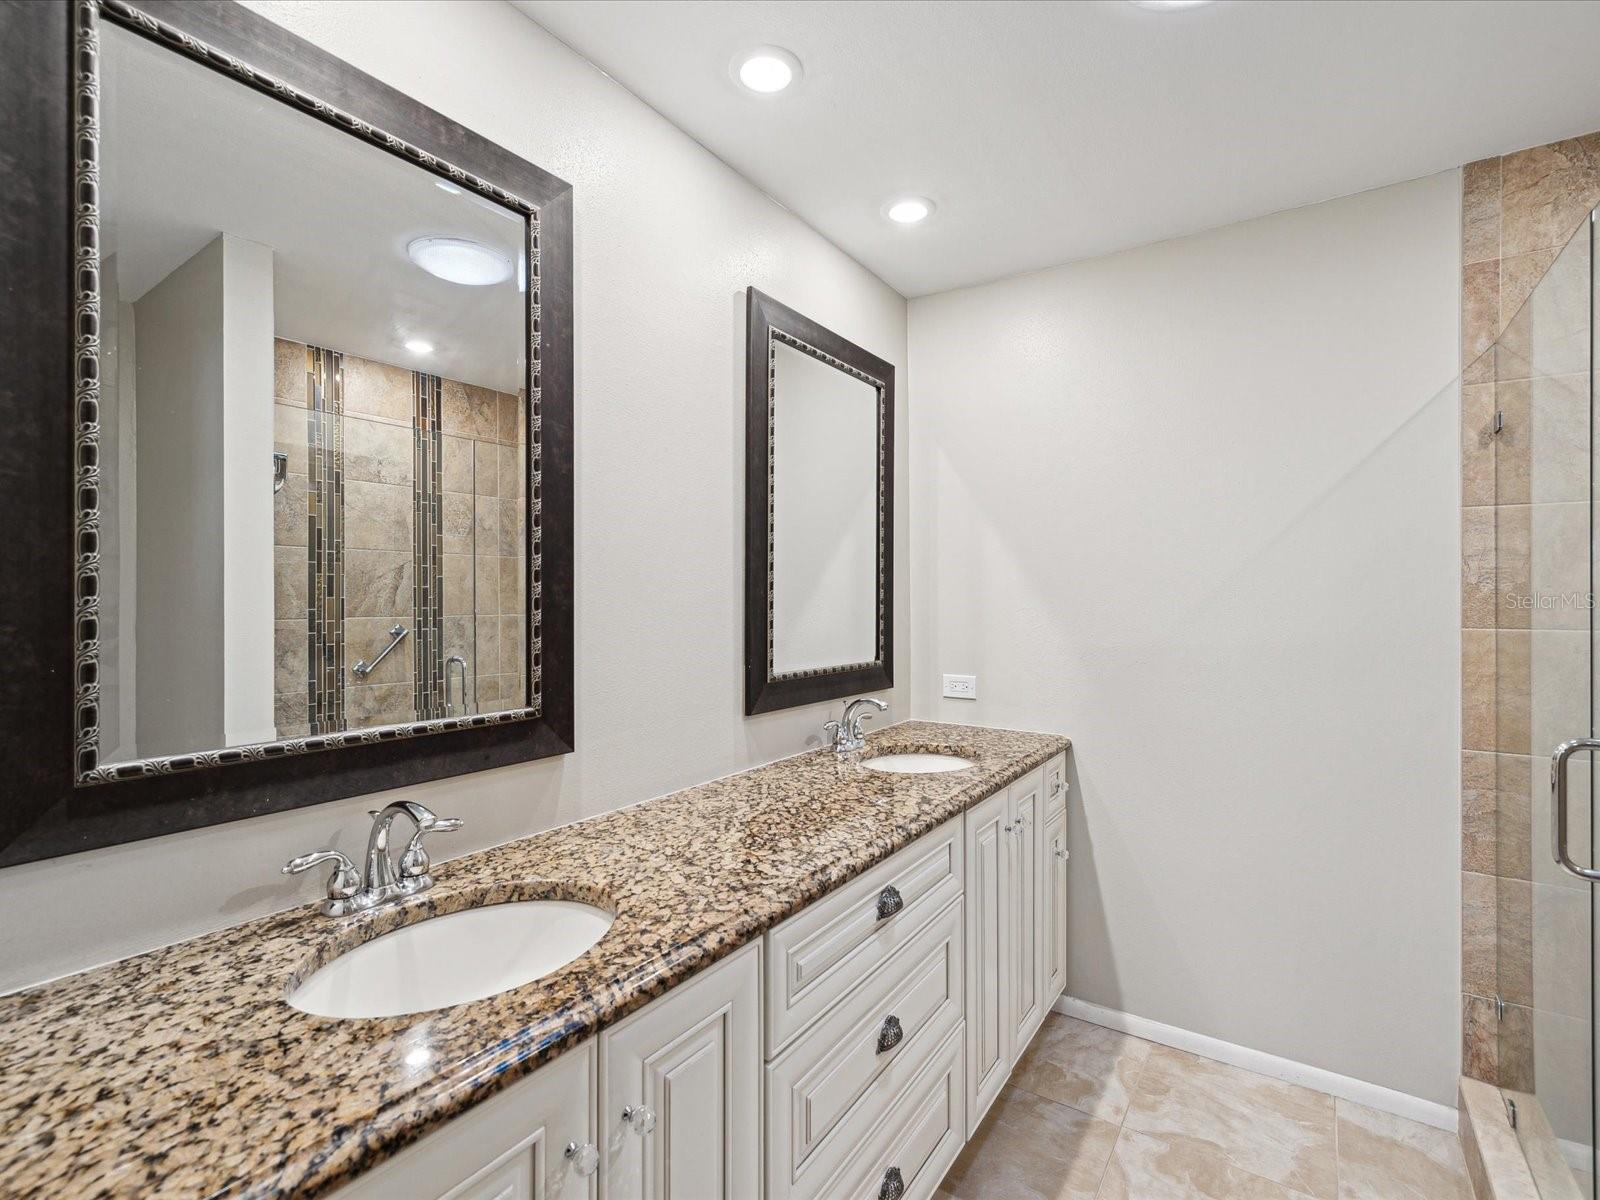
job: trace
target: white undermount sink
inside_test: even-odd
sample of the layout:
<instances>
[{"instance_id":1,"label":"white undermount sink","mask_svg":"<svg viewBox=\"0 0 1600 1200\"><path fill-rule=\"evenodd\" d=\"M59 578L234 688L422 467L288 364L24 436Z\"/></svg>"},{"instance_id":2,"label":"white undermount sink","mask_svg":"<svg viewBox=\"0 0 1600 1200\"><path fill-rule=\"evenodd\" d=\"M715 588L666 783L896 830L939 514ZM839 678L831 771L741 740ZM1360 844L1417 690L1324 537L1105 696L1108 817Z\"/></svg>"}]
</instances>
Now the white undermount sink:
<instances>
[{"instance_id":1,"label":"white undermount sink","mask_svg":"<svg viewBox=\"0 0 1600 1200\"><path fill-rule=\"evenodd\" d=\"M370 1018L419 1013L488 997L539 979L574 960L600 940L615 920L612 913L587 904L562 900L534 900L485 905L418 921L354 947L317 970L289 994L288 1003L301 1011L327 1017Z\"/></svg>"},{"instance_id":2,"label":"white undermount sink","mask_svg":"<svg viewBox=\"0 0 1600 1200\"><path fill-rule=\"evenodd\" d=\"M873 770L894 773L917 774L949 772L963 769L974 765L972 760L951 754L916 752L887 754L863 760L862 765Z\"/></svg>"}]
</instances>

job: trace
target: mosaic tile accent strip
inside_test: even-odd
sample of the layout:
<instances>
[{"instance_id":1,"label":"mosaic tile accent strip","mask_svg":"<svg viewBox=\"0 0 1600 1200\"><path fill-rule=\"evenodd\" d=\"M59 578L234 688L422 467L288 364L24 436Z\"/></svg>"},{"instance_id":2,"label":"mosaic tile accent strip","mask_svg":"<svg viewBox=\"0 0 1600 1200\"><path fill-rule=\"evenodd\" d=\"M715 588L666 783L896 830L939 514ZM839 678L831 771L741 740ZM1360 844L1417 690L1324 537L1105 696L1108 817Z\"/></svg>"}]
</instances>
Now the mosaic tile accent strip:
<instances>
[{"instance_id":1,"label":"mosaic tile accent strip","mask_svg":"<svg viewBox=\"0 0 1600 1200\"><path fill-rule=\"evenodd\" d=\"M308 346L308 485L307 489L308 619L308 718L311 735L335 733L345 730L344 553L343 360L339 352Z\"/></svg>"},{"instance_id":2,"label":"mosaic tile accent strip","mask_svg":"<svg viewBox=\"0 0 1600 1200\"><path fill-rule=\"evenodd\" d=\"M444 640L443 627L444 594L441 377L414 372L415 408L413 426L414 467L413 474L414 598L414 708L417 719L430 720L445 716Z\"/></svg>"}]
</instances>

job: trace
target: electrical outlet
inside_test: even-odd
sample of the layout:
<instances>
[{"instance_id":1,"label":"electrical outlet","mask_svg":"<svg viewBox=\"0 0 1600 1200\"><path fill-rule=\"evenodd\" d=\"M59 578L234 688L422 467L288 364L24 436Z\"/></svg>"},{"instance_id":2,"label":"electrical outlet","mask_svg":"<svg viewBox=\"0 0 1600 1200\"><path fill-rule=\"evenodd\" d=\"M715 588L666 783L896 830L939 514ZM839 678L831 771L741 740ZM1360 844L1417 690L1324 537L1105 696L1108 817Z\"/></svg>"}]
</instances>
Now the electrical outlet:
<instances>
[{"instance_id":1,"label":"electrical outlet","mask_svg":"<svg viewBox=\"0 0 1600 1200\"><path fill-rule=\"evenodd\" d=\"M944 674L943 679L943 697L949 698L977 700L977 677L973 675L960 675Z\"/></svg>"}]
</instances>

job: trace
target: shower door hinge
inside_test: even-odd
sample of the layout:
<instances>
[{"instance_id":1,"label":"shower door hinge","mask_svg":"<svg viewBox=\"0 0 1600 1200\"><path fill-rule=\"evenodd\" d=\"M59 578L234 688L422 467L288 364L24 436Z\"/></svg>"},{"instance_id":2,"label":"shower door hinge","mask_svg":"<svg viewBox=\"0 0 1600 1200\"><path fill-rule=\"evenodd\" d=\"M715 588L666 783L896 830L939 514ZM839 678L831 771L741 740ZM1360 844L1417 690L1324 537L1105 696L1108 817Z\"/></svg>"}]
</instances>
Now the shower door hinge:
<instances>
[{"instance_id":1,"label":"shower door hinge","mask_svg":"<svg viewBox=\"0 0 1600 1200\"><path fill-rule=\"evenodd\" d=\"M1504 414L1503 410L1497 410L1494 414L1492 423L1491 436L1498 436L1503 432L1504 424Z\"/></svg>"},{"instance_id":2,"label":"shower door hinge","mask_svg":"<svg viewBox=\"0 0 1600 1200\"><path fill-rule=\"evenodd\" d=\"M1504 1103L1507 1111L1508 1121L1511 1129L1515 1130L1517 1127L1517 1110L1515 1101L1508 1097L1504 1097Z\"/></svg>"},{"instance_id":3,"label":"shower door hinge","mask_svg":"<svg viewBox=\"0 0 1600 1200\"><path fill-rule=\"evenodd\" d=\"M1498 1022L1504 1022L1506 1010L1506 1003L1502 997L1497 995L1494 999L1495 1013Z\"/></svg>"}]
</instances>

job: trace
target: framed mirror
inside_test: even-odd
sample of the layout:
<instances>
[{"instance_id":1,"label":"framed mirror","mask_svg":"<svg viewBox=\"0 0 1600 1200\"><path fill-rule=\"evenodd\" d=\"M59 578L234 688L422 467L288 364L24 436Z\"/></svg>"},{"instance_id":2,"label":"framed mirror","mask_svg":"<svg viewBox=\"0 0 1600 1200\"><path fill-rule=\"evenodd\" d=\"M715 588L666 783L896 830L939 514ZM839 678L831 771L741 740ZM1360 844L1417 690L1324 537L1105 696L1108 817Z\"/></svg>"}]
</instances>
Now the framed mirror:
<instances>
[{"instance_id":1,"label":"framed mirror","mask_svg":"<svg viewBox=\"0 0 1600 1200\"><path fill-rule=\"evenodd\" d=\"M35 562L7 564L1 639L30 669L0 683L7 763L22 764L22 786L0 800L0 865L565 752L571 748L571 194L568 185L234 4L76 0L16 14L29 36L5 46L6 148L19 147L30 183L16 227L67 229L69 243L3 266L30 285L7 293L6 327L39 334L17 356L3 408L34 454L8 462L0 501L37 542ZM67 294L66 312L39 299Z\"/></svg>"},{"instance_id":2,"label":"framed mirror","mask_svg":"<svg viewBox=\"0 0 1600 1200\"><path fill-rule=\"evenodd\" d=\"M892 687L894 366L753 288L747 291L746 715Z\"/></svg>"}]
</instances>

